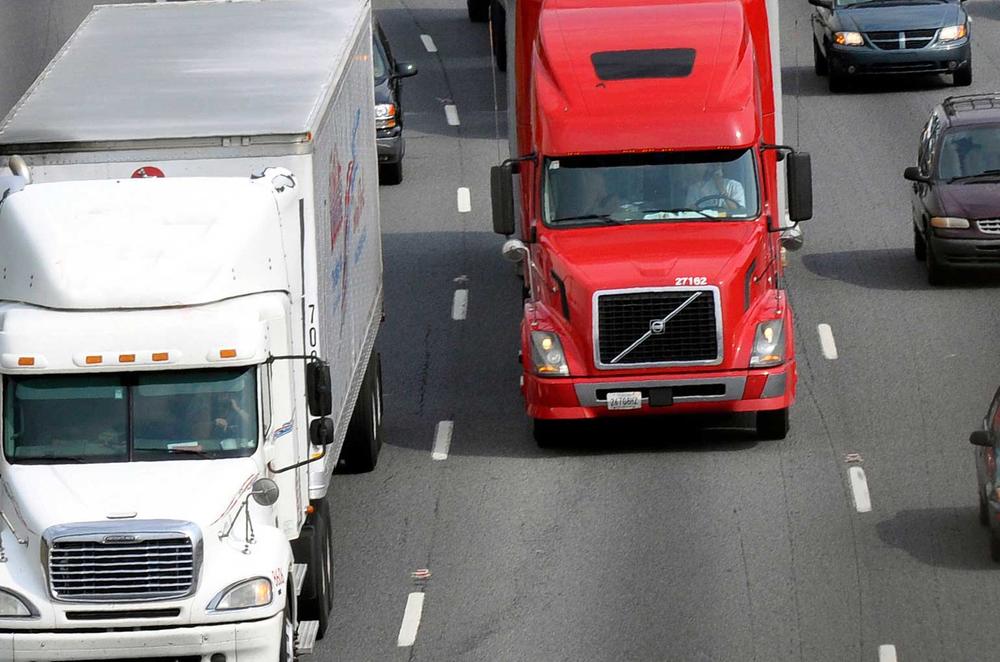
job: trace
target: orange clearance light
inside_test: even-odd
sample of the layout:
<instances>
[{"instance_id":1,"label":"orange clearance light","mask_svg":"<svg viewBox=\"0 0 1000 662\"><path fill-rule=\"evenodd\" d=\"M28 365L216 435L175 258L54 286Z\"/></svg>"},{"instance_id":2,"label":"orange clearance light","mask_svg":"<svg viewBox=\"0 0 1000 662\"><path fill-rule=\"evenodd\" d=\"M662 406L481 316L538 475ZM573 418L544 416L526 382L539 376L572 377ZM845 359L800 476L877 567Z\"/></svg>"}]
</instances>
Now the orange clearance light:
<instances>
[{"instance_id":1,"label":"orange clearance light","mask_svg":"<svg viewBox=\"0 0 1000 662\"><path fill-rule=\"evenodd\" d=\"M34 357L28 356L23 356L18 358L18 366L34 366L35 362Z\"/></svg>"},{"instance_id":2,"label":"orange clearance light","mask_svg":"<svg viewBox=\"0 0 1000 662\"><path fill-rule=\"evenodd\" d=\"M219 353L220 358L225 359L236 358L238 352L234 349L222 349Z\"/></svg>"},{"instance_id":3,"label":"orange clearance light","mask_svg":"<svg viewBox=\"0 0 1000 662\"><path fill-rule=\"evenodd\" d=\"M135 362L135 354L120 354L118 358L119 363L130 363Z\"/></svg>"},{"instance_id":4,"label":"orange clearance light","mask_svg":"<svg viewBox=\"0 0 1000 662\"><path fill-rule=\"evenodd\" d=\"M169 352L154 352L152 355L152 360L155 362L160 362L169 360Z\"/></svg>"},{"instance_id":5,"label":"orange clearance light","mask_svg":"<svg viewBox=\"0 0 1000 662\"><path fill-rule=\"evenodd\" d=\"M102 355L87 355L84 362L88 365L98 364L102 363L103 359Z\"/></svg>"}]
</instances>

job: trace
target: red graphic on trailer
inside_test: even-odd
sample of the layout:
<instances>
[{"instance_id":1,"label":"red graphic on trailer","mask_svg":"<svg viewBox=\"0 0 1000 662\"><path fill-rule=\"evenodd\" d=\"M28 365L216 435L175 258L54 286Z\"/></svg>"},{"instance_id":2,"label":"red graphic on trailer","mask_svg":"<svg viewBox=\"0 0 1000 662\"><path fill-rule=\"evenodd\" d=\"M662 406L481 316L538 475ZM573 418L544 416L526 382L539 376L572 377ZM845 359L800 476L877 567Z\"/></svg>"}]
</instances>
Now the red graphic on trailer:
<instances>
[{"instance_id":1,"label":"red graphic on trailer","mask_svg":"<svg viewBox=\"0 0 1000 662\"><path fill-rule=\"evenodd\" d=\"M132 173L131 178L144 178L157 177L161 178L165 176L164 172L156 166L144 166L137 169Z\"/></svg>"},{"instance_id":2,"label":"red graphic on trailer","mask_svg":"<svg viewBox=\"0 0 1000 662\"><path fill-rule=\"evenodd\" d=\"M339 153L336 149L332 156L330 172L330 186L331 190L330 207L330 251L335 251L338 240L343 233L343 243L342 252L330 275L333 288L340 287L341 295L340 306L342 327L345 320L349 266L352 261L349 254L351 239L361 224L365 203L364 189L361 185L362 176L358 168L357 155L357 143L361 114L360 109L356 111L352 135L350 160L345 168L341 162ZM360 256L360 245L353 260L355 263Z\"/></svg>"}]
</instances>

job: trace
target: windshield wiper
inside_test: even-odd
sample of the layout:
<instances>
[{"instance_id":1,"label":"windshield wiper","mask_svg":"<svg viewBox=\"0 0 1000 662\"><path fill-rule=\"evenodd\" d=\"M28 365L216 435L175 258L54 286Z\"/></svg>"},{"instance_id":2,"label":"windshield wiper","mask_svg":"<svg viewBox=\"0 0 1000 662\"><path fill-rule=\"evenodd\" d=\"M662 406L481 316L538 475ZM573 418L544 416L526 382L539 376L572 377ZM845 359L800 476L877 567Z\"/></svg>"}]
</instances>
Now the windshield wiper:
<instances>
[{"instance_id":1,"label":"windshield wiper","mask_svg":"<svg viewBox=\"0 0 1000 662\"><path fill-rule=\"evenodd\" d=\"M947 183L964 182L980 179L1000 179L1000 169L991 169L975 174L956 177L949 179Z\"/></svg>"},{"instance_id":2,"label":"windshield wiper","mask_svg":"<svg viewBox=\"0 0 1000 662\"><path fill-rule=\"evenodd\" d=\"M555 218L550 222L554 224L558 223L596 220L600 220L615 224L624 224L623 220L612 218L611 214L589 214L584 215Z\"/></svg>"},{"instance_id":3,"label":"windshield wiper","mask_svg":"<svg viewBox=\"0 0 1000 662\"><path fill-rule=\"evenodd\" d=\"M639 211L638 213L645 214L668 214L691 213L697 214L705 218L714 220L718 220L719 217L708 214L705 211L691 208L656 209L644 209ZM651 220L661 220L659 219L648 219Z\"/></svg>"},{"instance_id":4,"label":"windshield wiper","mask_svg":"<svg viewBox=\"0 0 1000 662\"><path fill-rule=\"evenodd\" d=\"M170 454L193 455L201 457L210 457L211 453L198 446L174 446L164 449Z\"/></svg>"}]
</instances>

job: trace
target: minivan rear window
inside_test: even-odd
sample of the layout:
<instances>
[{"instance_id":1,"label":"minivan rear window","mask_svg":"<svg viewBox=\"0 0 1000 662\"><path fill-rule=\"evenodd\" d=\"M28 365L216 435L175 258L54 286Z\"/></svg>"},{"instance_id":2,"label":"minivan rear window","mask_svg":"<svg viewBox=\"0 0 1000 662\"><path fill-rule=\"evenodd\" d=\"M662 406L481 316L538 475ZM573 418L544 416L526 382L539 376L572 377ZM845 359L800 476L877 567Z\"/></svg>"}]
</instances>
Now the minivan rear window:
<instances>
[{"instance_id":1,"label":"minivan rear window","mask_svg":"<svg viewBox=\"0 0 1000 662\"><path fill-rule=\"evenodd\" d=\"M595 52L590 56L598 78L606 81L653 78L677 78L689 76L693 67L696 53L695 49L687 48L632 50Z\"/></svg>"}]
</instances>

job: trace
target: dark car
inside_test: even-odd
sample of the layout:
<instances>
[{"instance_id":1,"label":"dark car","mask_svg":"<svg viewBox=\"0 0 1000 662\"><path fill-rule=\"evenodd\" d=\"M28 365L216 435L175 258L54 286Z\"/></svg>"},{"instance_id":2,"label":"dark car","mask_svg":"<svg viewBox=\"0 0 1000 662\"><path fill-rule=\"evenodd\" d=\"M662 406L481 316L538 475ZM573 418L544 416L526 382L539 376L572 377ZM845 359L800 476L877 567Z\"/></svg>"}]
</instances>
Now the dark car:
<instances>
[{"instance_id":1,"label":"dark car","mask_svg":"<svg viewBox=\"0 0 1000 662\"><path fill-rule=\"evenodd\" d=\"M376 22L373 27L373 52L376 137L381 184L399 184L402 179L402 161L405 150L403 134L403 113L401 103L401 90L400 79L415 75L418 71L415 65L394 60L388 42L380 25Z\"/></svg>"},{"instance_id":2,"label":"dark car","mask_svg":"<svg viewBox=\"0 0 1000 662\"><path fill-rule=\"evenodd\" d=\"M921 135L916 166L905 168L904 177L912 182L912 209L914 253L918 260L926 261L930 284L941 284L953 268L1000 267L1000 93L950 97L934 109Z\"/></svg>"},{"instance_id":3,"label":"dark car","mask_svg":"<svg viewBox=\"0 0 1000 662\"><path fill-rule=\"evenodd\" d=\"M990 551L993 561L1000 562L1000 487L1000 477L997 473L997 451L1000 444L1000 389L995 394L981 428L970 434L970 441L975 447L975 457L978 493L979 519L981 524L988 527L990 531Z\"/></svg>"},{"instance_id":4,"label":"dark car","mask_svg":"<svg viewBox=\"0 0 1000 662\"><path fill-rule=\"evenodd\" d=\"M811 16L815 71L820 76L829 75L829 90L836 92L844 89L848 80L859 75L906 73L936 73L951 74L955 86L970 86L972 79L971 28L969 18L961 2L954 0L808 0L816 8Z\"/></svg>"}]
</instances>

